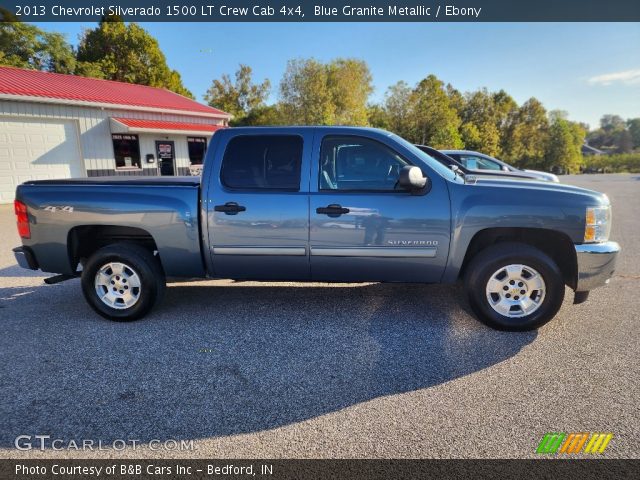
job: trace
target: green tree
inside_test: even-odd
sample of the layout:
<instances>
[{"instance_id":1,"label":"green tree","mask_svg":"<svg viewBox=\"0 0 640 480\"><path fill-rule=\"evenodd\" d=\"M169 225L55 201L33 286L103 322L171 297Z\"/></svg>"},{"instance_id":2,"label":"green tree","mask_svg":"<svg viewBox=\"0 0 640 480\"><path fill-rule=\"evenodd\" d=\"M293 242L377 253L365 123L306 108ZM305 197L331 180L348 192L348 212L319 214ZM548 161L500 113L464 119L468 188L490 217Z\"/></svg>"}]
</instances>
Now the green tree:
<instances>
[{"instance_id":1,"label":"green tree","mask_svg":"<svg viewBox=\"0 0 640 480\"><path fill-rule=\"evenodd\" d=\"M462 140L466 149L478 151L479 150L484 150L482 142L482 138L479 130L474 123L463 123L460 129Z\"/></svg>"},{"instance_id":2,"label":"green tree","mask_svg":"<svg viewBox=\"0 0 640 480\"><path fill-rule=\"evenodd\" d=\"M462 139L459 132L460 119L448 96L443 83L434 75L430 75L418 83L418 84L411 94L410 101L411 106L409 116L411 123L411 134L408 139L416 143L427 144L435 148L445 148L454 149L463 147Z\"/></svg>"},{"instance_id":3,"label":"green tree","mask_svg":"<svg viewBox=\"0 0 640 480\"><path fill-rule=\"evenodd\" d=\"M451 84L447 84L445 89L450 102L451 106L455 109L459 116L462 116L465 104L465 99L463 94L458 90L454 88Z\"/></svg>"},{"instance_id":4,"label":"green tree","mask_svg":"<svg viewBox=\"0 0 640 480\"><path fill-rule=\"evenodd\" d=\"M385 128L407 139L411 139L413 135L411 122L412 106L412 90L405 81L400 81L389 87L386 92L383 109L385 113L385 117L386 123Z\"/></svg>"},{"instance_id":5,"label":"green tree","mask_svg":"<svg viewBox=\"0 0 640 480\"><path fill-rule=\"evenodd\" d=\"M247 115L231 122L235 126L271 126L282 125L286 123L283 118L283 116L278 105L265 105L256 107L250 110Z\"/></svg>"},{"instance_id":6,"label":"green tree","mask_svg":"<svg viewBox=\"0 0 640 480\"><path fill-rule=\"evenodd\" d=\"M551 118L551 123L549 129L549 138L544 163L541 167L547 170L550 170L555 167L559 167L570 173L578 172L582 162L581 147L584 143L585 131L578 123L569 121L561 115L554 115L552 111Z\"/></svg>"},{"instance_id":7,"label":"green tree","mask_svg":"<svg viewBox=\"0 0 640 480\"><path fill-rule=\"evenodd\" d=\"M628 130L631 136L633 148L640 149L640 118L635 118L627 120L627 124Z\"/></svg>"},{"instance_id":8,"label":"green tree","mask_svg":"<svg viewBox=\"0 0 640 480\"><path fill-rule=\"evenodd\" d=\"M170 69L156 39L136 23L125 24L118 16L105 16L95 29L86 30L83 34L78 47L77 59L79 63L77 72L83 75L168 89L182 95L193 98L193 94L184 87L179 73L174 70Z\"/></svg>"},{"instance_id":9,"label":"green tree","mask_svg":"<svg viewBox=\"0 0 640 480\"><path fill-rule=\"evenodd\" d=\"M35 26L15 21L0 22L0 64L5 65L46 71L58 73L73 73L76 63L74 51L61 33L46 32Z\"/></svg>"},{"instance_id":10,"label":"green tree","mask_svg":"<svg viewBox=\"0 0 640 480\"><path fill-rule=\"evenodd\" d=\"M314 59L295 59L289 61L280 84L280 103L283 115L287 123L294 125L332 125L335 117L335 107L328 83L328 72L323 64Z\"/></svg>"},{"instance_id":11,"label":"green tree","mask_svg":"<svg viewBox=\"0 0 640 480\"><path fill-rule=\"evenodd\" d=\"M520 167L532 167L543 163L547 145L549 132L549 121L546 111L541 102L534 98L530 98L515 111L509 124L504 132L502 146L504 159L515 164Z\"/></svg>"},{"instance_id":12,"label":"green tree","mask_svg":"<svg viewBox=\"0 0 640 480\"><path fill-rule=\"evenodd\" d=\"M334 108L334 116L333 123L339 125L350 125L363 126L368 124L367 109L367 101L373 90L372 81L372 76L365 61L354 59L345 59L339 58L327 64L327 86L331 95Z\"/></svg>"},{"instance_id":13,"label":"green tree","mask_svg":"<svg viewBox=\"0 0 640 480\"><path fill-rule=\"evenodd\" d=\"M385 109L383 105L377 104L369 104L367 107L367 112L368 124L373 127L383 129L390 130L389 122L389 118Z\"/></svg>"},{"instance_id":14,"label":"green tree","mask_svg":"<svg viewBox=\"0 0 640 480\"><path fill-rule=\"evenodd\" d=\"M617 146L616 153L624 154L632 152L633 148L633 138L629 130L625 129L619 131L616 136L616 142L615 142Z\"/></svg>"},{"instance_id":15,"label":"green tree","mask_svg":"<svg viewBox=\"0 0 640 480\"><path fill-rule=\"evenodd\" d=\"M337 124L348 125L368 125L367 100L373 89L371 75L365 62L352 59L337 59L325 64L313 59L296 59L289 61L280 84L280 106L283 118L287 123L303 125L333 125Z\"/></svg>"},{"instance_id":16,"label":"green tree","mask_svg":"<svg viewBox=\"0 0 640 480\"><path fill-rule=\"evenodd\" d=\"M243 123L243 119L255 110L252 121L264 115L265 101L270 91L270 82L267 78L260 84L254 83L252 79L252 68L241 63L235 74L235 79L233 82L228 74L222 75L221 79L215 79L205 96L205 100L212 106L223 110L228 113L232 114L234 118L231 124L238 124Z\"/></svg>"},{"instance_id":17,"label":"green tree","mask_svg":"<svg viewBox=\"0 0 640 480\"><path fill-rule=\"evenodd\" d=\"M473 125L479 137L479 144L476 148L486 154L495 156L499 156L501 152L501 129L506 123L508 115L508 109L511 105L510 101L516 103L502 91L497 94L491 94L486 88L465 94L465 100L461 116L464 123Z\"/></svg>"},{"instance_id":18,"label":"green tree","mask_svg":"<svg viewBox=\"0 0 640 480\"><path fill-rule=\"evenodd\" d=\"M607 114L602 116L600 123L600 128L589 133L587 137L588 142L591 146L613 153L629 153L634 147L633 133L629 129L629 123L624 121L619 115Z\"/></svg>"},{"instance_id":19,"label":"green tree","mask_svg":"<svg viewBox=\"0 0 640 480\"><path fill-rule=\"evenodd\" d=\"M608 132L625 129L626 125L625 121L618 115L606 114L601 117L600 123L600 127L604 130Z\"/></svg>"}]
</instances>

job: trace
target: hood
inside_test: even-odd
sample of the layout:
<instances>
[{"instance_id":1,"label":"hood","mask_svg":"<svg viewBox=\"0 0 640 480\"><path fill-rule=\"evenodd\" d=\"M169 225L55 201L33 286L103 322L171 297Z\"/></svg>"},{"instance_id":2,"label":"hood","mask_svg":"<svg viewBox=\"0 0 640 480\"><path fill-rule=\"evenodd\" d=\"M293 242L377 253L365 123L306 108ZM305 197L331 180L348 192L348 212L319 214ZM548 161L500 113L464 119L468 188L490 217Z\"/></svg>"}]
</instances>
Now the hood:
<instances>
[{"instance_id":1,"label":"hood","mask_svg":"<svg viewBox=\"0 0 640 480\"><path fill-rule=\"evenodd\" d=\"M559 183L555 183L541 180L511 177L505 178L474 175L476 179L476 183L466 182L468 186L487 187L509 190L515 193L533 193L537 195L556 194L568 194L580 197L589 202L601 205L609 204L608 197L603 193L575 186Z\"/></svg>"},{"instance_id":2,"label":"hood","mask_svg":"<svg viewBox=\"0 0 640 480\"><path fill-rule=\"evenodd\" d=\"M550 181L559 182L559 181L558 177L554 174L542 171L541 171L526 169L527 170L523 170L523 172L529 173L542 178L550 180Z\"/></svg>"}]
</instances>

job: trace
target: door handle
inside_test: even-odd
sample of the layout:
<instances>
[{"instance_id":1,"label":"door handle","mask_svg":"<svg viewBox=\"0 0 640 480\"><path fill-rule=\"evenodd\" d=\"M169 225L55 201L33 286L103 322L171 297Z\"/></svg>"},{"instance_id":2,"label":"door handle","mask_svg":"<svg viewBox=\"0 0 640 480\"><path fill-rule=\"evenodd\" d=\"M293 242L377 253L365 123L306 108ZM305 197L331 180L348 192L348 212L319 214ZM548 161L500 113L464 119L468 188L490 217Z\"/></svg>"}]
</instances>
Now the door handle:
<instances>
[{"instance_id":1,"label":"door handle","mask_svg":"<svg viewBox=\"0 0 640 480\"><path fill-rule=\"evenodd\" d=\"M246 207L242 206L235 202L228 202L223 205L218 205L214 206L214 211L218 212L222 212L228 215L235 215L240 212L246 211Z\"/></svg>"},{"instance_id":2,"label":"door handle","mask_svg":"<svg viewBox=\"0 0 640 480\"><path fill-rule=\"evenodd\" d=\"M319 214L325 214L331 217L338 217L343 214L347 214L350 212L349 208L345 208L340 205L336 204L331 204L326 207L320 207L315 210Z\"/></svg>"}]
</instances>

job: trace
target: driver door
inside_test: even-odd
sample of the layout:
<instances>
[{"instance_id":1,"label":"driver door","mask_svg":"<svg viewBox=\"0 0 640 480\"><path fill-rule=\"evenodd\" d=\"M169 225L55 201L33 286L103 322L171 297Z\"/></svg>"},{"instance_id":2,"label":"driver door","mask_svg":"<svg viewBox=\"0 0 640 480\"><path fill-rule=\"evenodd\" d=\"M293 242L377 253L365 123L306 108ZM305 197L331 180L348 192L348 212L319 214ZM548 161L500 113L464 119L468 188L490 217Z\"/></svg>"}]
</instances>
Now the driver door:
<instances>
[{"instance_id":1,"label":"driver door","mask_svg":"<svg viewBox=\"0 0 640 480\"><path fill-rule=\"evenodd\" d=\"M317 135L313 156L319 159L317 172L312 178L310 193L310 250L311 276L313 280L343 281L438 282L444 270L448 251L450 210L448 194L444 180L431 171L431 189L423 195L414 195L398 186L398 178L401 168L414 163L380 140L354 135L331 135ZM417 164L426 173L426 167Z\"/></svg>"}]
</instances>

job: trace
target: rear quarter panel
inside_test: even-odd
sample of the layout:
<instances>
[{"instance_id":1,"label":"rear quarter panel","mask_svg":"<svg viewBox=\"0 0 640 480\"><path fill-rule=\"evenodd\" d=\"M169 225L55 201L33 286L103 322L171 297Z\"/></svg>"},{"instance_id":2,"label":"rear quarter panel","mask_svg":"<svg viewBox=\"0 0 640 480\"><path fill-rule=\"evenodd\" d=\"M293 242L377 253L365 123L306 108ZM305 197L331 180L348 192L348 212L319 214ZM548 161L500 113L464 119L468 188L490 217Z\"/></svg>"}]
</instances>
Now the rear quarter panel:
<instances>
[{"instance_id":1,"label":"rear quarter panel","mask_svg":"<svg viewBox=\"0 0 640 480\"><path fill-rule=\"evenodd\" d=\"M16 198L26 204L31 218L31 238L22 241L33 250L43 271L70 274L75 271L76 265L71 264L68 251L69 232L75 227L89 225L105 225L128 226L145 230L154 238L162 265L167 276L198 277L205 275L200 250L200 234L198 218L198 187L194 186L58 185L22 185L17 189Z\"/></svg>"}]
</instances>

